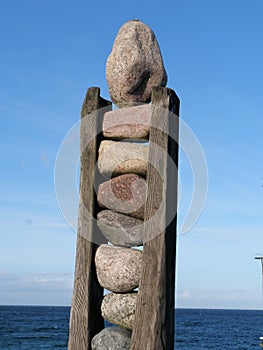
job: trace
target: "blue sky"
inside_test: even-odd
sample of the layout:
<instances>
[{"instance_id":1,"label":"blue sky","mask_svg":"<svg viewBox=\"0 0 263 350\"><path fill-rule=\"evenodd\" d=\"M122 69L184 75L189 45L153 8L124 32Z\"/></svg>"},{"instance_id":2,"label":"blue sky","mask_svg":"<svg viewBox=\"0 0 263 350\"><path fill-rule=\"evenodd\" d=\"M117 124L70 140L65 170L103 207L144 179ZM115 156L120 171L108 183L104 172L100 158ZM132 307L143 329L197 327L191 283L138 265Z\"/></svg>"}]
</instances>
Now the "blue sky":
<instances>
[{"instance_id":1,"label":"blue sky","mask_svg":"<svg viewBox=\"0 0 263 350\"><path fill-rule=\"evenodd\" d=\"M190 127L199 140L206 155L209 177L209 187L204 211L191 231L178 237L177 276L177 307L235 308L263 308L260 264L252 258L256 253L263 254L263 225L262 221L263 193L262 89L263 75L262 21L263 3L257 0L251 2L232 0L168 1L164 3L153 1L137 1L127 4L122 1L102 1L98 2L57 0L11 0L0 3L1 58L0 62L1 170L0 177L1 207L0 284L0 304L21 304L70 305L74 270L76 234L68 227L57 204L54 186L54 166L59 147L65 135L74 124L79 121L81 106L87 87L100 86L102 97L109 98L105 76L105 64L117 32L122 24L133 17L138 18L153 29L159 42L168 76L168 86L174 89L181 99L181 117ZM183 193L179 216L179 226L183 221L190 201L193 188L191 169L182 151L180 157L180 177Z\"/></svg>"}]
</instances>

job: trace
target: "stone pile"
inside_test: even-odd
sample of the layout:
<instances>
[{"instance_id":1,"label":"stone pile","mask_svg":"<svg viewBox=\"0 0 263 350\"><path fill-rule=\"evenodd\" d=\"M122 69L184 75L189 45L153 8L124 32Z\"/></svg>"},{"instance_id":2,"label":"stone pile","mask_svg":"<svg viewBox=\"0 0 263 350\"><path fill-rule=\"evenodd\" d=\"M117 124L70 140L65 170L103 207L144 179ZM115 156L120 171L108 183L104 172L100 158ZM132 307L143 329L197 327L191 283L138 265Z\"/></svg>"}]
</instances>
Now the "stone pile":
<instances>
[{"instance_id":1,"label":"stone pile","mask_svg":"<svg viewBox=\"0 0 263 350\"><path fill-rule=\"evenodd\" d=\"M107 112L104 117L103 130L104 140L100 143L98 161L98 170L107 180L103 182L98 186L97 200L102 210L97 214L97 224L103 234L110 244L103 244L96 250L95 262L97 277L101 286L109 292L103 299L101 307L101 313L104 319L118 327L108 327L95 336L92 341L92 349L103 350L110 349L109 344L114 344L113 349L129 349L132 329L134 323L137 295L137 289L140 283L142 267L142 251L135 248L143 245L143 230L144 206L147 194L146 176L148 161L148 146L141 143L134 143L138 138L138 134L147 141L149 131L150 109L139 106ZM131 117L134 113L133 108L141 113L143 124L138 119L134 121ZM110 140L106 137L110 134ZM125 142L120 140L125 138Z\"/></svg>"},{"instance_id":2,"label":"stone pile","mask_svg":"<svg viewBox=\"0 0 263 350\"><path fill-rule=\"evenodd\" d=\"M149 147L138 140L143 140L147 142L150 128L151 106L141 104L150 101L151 91L154 86L165 86L167 78L158 44L153 32L144 24L138 21L128 21L120 30L114 43L112 52L107 61L106 76L112 101L120 107L127 107L105 113L103 123L103 132L104 140L100 143L98 159L98 170L106 180L98 186L97 200L101 210L97 216L97 225L110 244L103 244L96 250L95 261L97 277L101 286L109 292L103 299L101 307L102 318L117 326L104 329L92 339L92 350L120 349L124 350L130 348L131 331L134 323L137 295L137 289L140 283L142 268L142 251L135 248L143 245L143 231L144 207L147 195L146 172L147 172ZM136 107L133 103L142 103Z\"/></svg>"}]
</instances>

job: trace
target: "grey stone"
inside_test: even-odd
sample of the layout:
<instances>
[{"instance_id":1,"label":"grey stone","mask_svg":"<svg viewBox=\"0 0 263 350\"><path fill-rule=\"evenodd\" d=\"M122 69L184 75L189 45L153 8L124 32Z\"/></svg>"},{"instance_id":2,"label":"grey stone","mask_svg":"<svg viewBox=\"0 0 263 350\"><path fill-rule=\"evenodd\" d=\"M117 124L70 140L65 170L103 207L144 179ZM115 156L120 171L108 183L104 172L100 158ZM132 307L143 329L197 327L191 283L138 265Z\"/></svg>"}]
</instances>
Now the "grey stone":
<instances>
[{"instance_id":1,"label":"grey stone","mask_svg":"<svg viewBox=\"0 0 263 350\"><path fill-rule=\"evenodd\" d=\"M103 244L97 249L95 257L95 261L97 277L99 282L102 287L110 291L120 293L125 293L130 292L139 286L140 281L141 277L142 265L142 251L135 249L125 248L107 245Z\"/></svg>"},{"instance_id":2,"label":"grey stone","mask_svg":"<svg viewBox=\"0 0 263 350\"><path fill-rule=\"evenodd\" d=\"M128 108L123 108L110 111L105 113L103 120L103 124L102 128L104 137L114 139L147 139L149 133L150 127L151 109L151 105L145 104L137 106Z\"/></svg>"},{"instance_id":3,"label":"grey stone","mask_svg":"<svg viewBox=\"0 0 263 350\"><path fill-rule=\"evenodd\" d=\"M120 106L127 105L131 105L135 102L150 102L151 95L151 91L154 86L165 86L167 81L167 75L163 65L163 61L157 40L152 30L145 24L139 21L133 20L127 22L120 28L113 45L112 51L107 60L106 67L106 77L111 98L114 103Z\"/></svg>"},{"instance_id":4,"label":"grey stone","mask_svg":"<svg viewBox=\"0 0 263 350\"><path fill-rule=\"evenodd\" d=\"M144 207L146 199L147 193L147 184L145 179L135 174L124 174L103 183L99 185L97 197L98 202L101 207L105 207L114 211L130 215L137 218L142 219L144 218Z\"/></svg>"},{"instance_id":5,"label":"grey stone","mask_svg":"<svg viewBox=\"0 0 263 350\"><path fill-rule=\"evenodd\" d=\"M132 330L134 323L136 306L137 298L137 293L131 293L123 294L111 293L106 295L103 299L101 307L102 316L108 321L112 323L128 329Z\"/></svg>"},{"instance_id":6,"label":"grey stone","mask_svg":"<svg viewBox=\"0 0 263 350\"><path fill-rule=\"evenodd\" d=\"M130 349L131 339L131 331L118 326L114 326L112 327L108 327L104 329L92 338L91 349L94 350L128 350Z\"/></svg>"},{"instance_id":7,"label":"grey stone","mask_svg":"<svg viewBox=\"0 0 263 350\"><path fill-rule=\"evenodd\" d=\"M148 162L149 151L149 147L145 145L136 143L126 142L102 141L99 148L98 167L99 171L104 175L109 177L127 173L133 173L138 174L143 176L146 175Z\"/></svg>"},{"instance_id":8,"label":"grey stone","mask_svg":"<svg viewBox=\"0 0 263 350\"><path fill-rule=\"evenodd\" d=\"M104 210L97 214L97 222L98 226L107 240L116 246L130 247L143 245L143 221L139 219L123 214L117 213L110 210Z\"/></svg>"}]
</instances>

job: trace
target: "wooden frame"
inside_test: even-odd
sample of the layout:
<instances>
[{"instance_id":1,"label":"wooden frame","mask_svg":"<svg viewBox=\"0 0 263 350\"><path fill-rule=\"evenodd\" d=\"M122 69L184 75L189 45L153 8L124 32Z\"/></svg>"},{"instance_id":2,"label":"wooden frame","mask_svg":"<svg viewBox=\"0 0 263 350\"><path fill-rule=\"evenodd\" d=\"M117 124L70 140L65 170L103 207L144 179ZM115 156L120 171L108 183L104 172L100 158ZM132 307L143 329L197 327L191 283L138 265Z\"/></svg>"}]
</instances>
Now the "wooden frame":
<instances>
[{"instance_id":1,"label":"wooden frame","mask_svg":"<svg viewBox=\"0 0 263 350\"><path fill-rule=\"evenodd\" d=\"M139 288L134 325L131 342L131 350L174 350L175 264L176 254L177 188L178 167L179 107L179 99L173 90L159 87L152 90L152 106L151 125L149 139L149 161L147 174L148 194L145 206L144 229L144 243L142 276ZM105 242L96 225L95 217L98 211L98 206L94 189L99 144L101 140L102 121L105 110L100 112L101 107L107 107L111 110L111 102L101 98L99 88L90 88L87 93L82 107L81 140L81 174L79 215L74 288L70 319L70 326L68 350L91 350L91 339L104 328L104 321L101 315L100 306L103 295L103 288L99 285L96 274L94 258L98 243ZM157 210L158 204L162 203L161 210ZM171 160L174 166L170 166Z\"/></svg>"}]
</instances>

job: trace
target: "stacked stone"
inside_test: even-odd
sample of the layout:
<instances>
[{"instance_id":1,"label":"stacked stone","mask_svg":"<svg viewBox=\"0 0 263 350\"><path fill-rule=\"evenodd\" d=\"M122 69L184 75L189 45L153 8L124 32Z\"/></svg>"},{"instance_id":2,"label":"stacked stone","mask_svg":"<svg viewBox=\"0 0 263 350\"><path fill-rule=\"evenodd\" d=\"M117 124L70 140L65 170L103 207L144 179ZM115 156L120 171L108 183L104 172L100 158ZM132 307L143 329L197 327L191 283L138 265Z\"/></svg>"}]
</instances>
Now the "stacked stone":
<instances>
[{"instance_id":1,"label":"stacked stone","mask_svg":"<svg viewBox=\"0 0 263 350\"><path fill-rule=\"evenodd\" d=\"M135 313L137 294L136 290L139 286L142 267L142 251L135 248L143 245L143 230L144 204L146 199L147 189L145 177L147 169L149 146L139 143L134 143L133 140L147 140L149 129L150 105L143 105L107 112L104 117L103 134L105 138L110 136L111 140L104 140L100 143L98 162L98 169L103 176L110 180L101 183L98 189L97 200L102 209L97 216L97 224L103 234L110 243L101 245L97 250L95 258L96 271L98 280L101 286L110 292L103 299L101 307L102 317L118 327L108 327L94 337L92 341L92 349L129 349ZM141 124L133 122L139 114L142 118L140 122L146 124ZM126 142L121 142L124 138Z\"/></svg>"},{"instance_id":2,"label":"stacked stone","mask_svg":"<svg viewBox=\"0 0 263 350\"><path fill-rule=\"evenodd\" d=\"M112 52L107 60L106 75L112 101L121 108L105 113L103 123L103 133L104 139L99 146L98 167L99 171L107 180L99 185L97 196L97 201L102 210L97 214L97 225L110 244L103 244L97 250L95 258L96 271L98 280L101 286L110 292L102 300L101 311L103 318L117 326L106 328L92 339L92 350L121 349L130 349L131 334L134 322L137 296L137 289L140 283L142 267L142 251L135 248L143 245L143 232L144 206L147 195L146 173L147 169L149 148L145 143L148 139L150 127L151 105L141 103L150 102L151 91L154 86L165 86L167 78L158 44L153 32L144 24L138 21L128 21L120 30L114 43Z\"/></svg>"}]
</instances>

